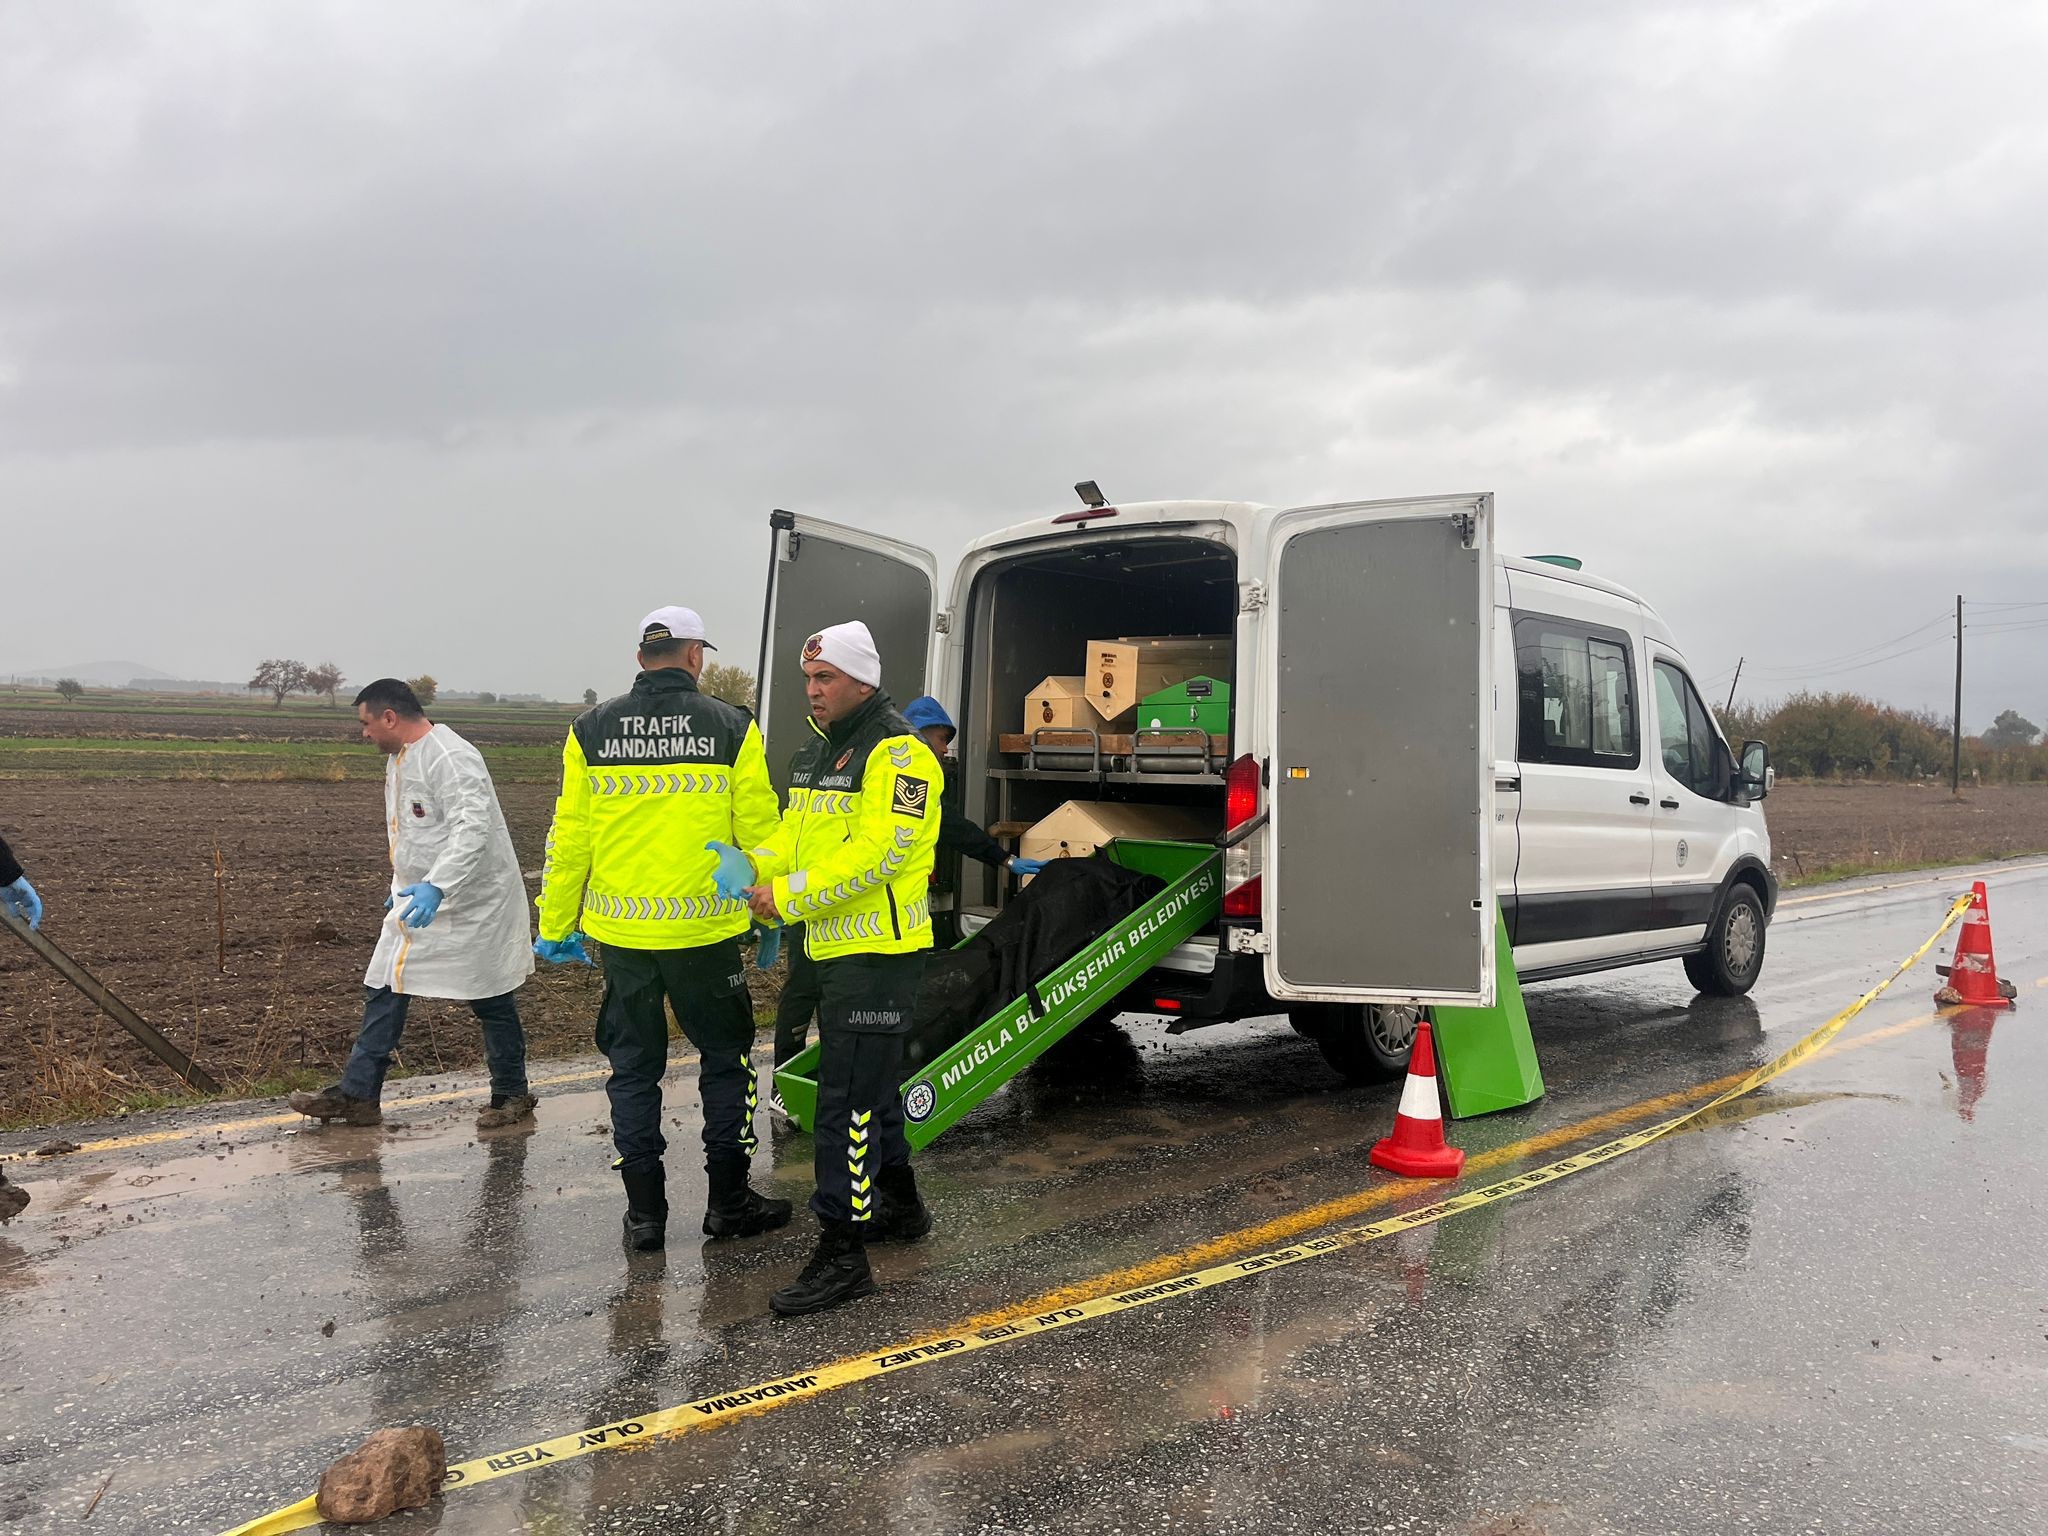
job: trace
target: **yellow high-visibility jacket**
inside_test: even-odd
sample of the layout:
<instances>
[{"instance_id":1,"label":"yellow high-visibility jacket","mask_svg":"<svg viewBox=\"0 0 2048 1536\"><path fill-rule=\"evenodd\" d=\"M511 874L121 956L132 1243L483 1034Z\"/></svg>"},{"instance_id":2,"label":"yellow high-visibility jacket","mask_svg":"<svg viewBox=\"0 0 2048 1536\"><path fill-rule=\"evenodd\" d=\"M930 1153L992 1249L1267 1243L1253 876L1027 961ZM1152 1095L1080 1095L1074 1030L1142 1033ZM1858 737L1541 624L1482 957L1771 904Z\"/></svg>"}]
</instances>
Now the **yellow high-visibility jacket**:
<instances>
[{"instance_id":1,"label":"yellow high-visibility jacket","mask_svg":"<svg viewBox=\"0 0 2048 1536\"><path fill-rule=\"evenodd\" d=\"M819 961L859 953L906 953L932 947L929 884L940 826L943 773L936 756L880 692L828 733L811 722L814 736L794 757L787 807L775 832L751 847L757 880L771 882L777 908L787 920L804 922L807 954Z\"/></svg>"},{"instance_id":2,"label":"yellow high-visibility jacket","mask_svg":"<svg viewBox=\"0 0 2048 1536\"><path fill-rule=\"evenodd\" d=\"M746 902L719 899L712 881L718 858L704 846L714 838L744 848L774 832L777 799L768 775L761 733L748 712L702 693L685 670L666 668L640 673L631 692L590 709L575 720L564 747L562 784L550 830L538 904L540 937L557 941L576 928L605 943L633 949L695 948L746 932L750 921Z\"/></svg>"}]
</instances>

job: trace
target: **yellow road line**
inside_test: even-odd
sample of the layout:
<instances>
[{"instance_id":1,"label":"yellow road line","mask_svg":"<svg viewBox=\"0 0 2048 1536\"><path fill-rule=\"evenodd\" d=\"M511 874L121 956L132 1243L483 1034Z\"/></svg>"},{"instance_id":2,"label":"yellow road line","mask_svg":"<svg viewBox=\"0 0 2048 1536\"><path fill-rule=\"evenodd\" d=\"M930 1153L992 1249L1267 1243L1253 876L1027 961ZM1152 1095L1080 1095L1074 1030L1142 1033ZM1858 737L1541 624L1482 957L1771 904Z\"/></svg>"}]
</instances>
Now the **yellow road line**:
<instances>
[{"instance_id":1,"label":"yellow road line","mask_svg":"<svg viewBox=\"0 0 2048 1536\"><path fill-rule=\"evenodd\" d=\"M443 1489L465 1488L553 1462L691 1433L920 1365L1191 1294L1426 1226L1602 1165L1665 1137L1825 1051L1840 1031L1931 950L1968 908L1969 897L1956 899L1938 929L1879 983L1774 1059L1752 1071L1591 1118L1581 1127L1606 1126L1715 1092L1698 1108L1553 1163L1374 1222L1236 1260L1132 1284L1156 1265L1134 1267L1085 1283L1089 1295L1036 1311L1043 1298L867 1354L843 1358L794 1374L450 1466ZM320 1523L314 1499L308 1498L237 1527L226 1536L282 1536ZM1407 1185L1382 1185L1234 1235L1267 1234L1320 1213L1389 1202L1408 1190ZM1575 1126L1470 1159L1467 1168L1498 1166L1520 1150L1592 1133ZM1890 1026L1875 1036L1900 1034L1931 1021L1931 1014ZM1185 1252L1204 1254L1214 1243Z\"/></svg>"}]
</instances>

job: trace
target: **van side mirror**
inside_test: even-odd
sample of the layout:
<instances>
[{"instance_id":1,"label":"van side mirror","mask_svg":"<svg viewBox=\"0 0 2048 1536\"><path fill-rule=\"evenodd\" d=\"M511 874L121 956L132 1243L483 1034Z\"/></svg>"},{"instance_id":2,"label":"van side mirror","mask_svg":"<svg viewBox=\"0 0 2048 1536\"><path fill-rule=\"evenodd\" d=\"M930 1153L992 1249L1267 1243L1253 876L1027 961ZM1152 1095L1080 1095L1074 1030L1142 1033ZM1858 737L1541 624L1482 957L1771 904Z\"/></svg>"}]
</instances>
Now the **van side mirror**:
<instances>
[{"instance_id":1,"label":"van side mirror","mask_svg":"<svg viewBox=\"0 0 2048 1536\"><path fill-rule=\"evenodd\" d=\"M1767 743L1751 740L1743 744L1739 769L1735 777L1735 787L1738 793L1750 799L1762 799L1767 797L1774 782L1774 770L1770 767Z\"/></svg>"}]
</instances>

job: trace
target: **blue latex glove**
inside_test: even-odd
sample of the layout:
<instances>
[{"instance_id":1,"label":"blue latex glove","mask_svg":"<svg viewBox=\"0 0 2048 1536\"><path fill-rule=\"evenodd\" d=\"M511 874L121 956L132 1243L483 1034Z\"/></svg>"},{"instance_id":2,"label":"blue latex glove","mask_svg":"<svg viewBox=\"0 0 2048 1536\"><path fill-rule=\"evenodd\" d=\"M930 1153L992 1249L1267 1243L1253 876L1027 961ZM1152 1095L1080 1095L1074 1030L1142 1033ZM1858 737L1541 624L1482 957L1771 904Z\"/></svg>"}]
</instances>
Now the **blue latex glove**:
<instances>
[{"instance_id":1,"label":"blue latex glove","mask_svg":"<svg viewBox=\"0 0 2048 1536\"><path fill-rule=\"evenodd\" d=\"M747 856L734 846L713 839L704 846L718 855L718 866L714 873L714 886L721 899L731 901L745 901L747 889L756 883L753 868Z\"/></svg>"},{"instance_id":2,"label":"blue latex glove","mask_svg":"<svg viewBox=\"0 0 2048 1536\"><path fill-rule=\"evenodd\" d=\"M580 963L587 966L596 965L584 949L584 935L573 931L561 940L537 939L533 947L535 955L542 960L556 964Z\"/></svg>"},{"instance_id":3,"label":"blue latex glove","mask_svg":"<svg viewBox=\"0 0 2048 1536\"><path fill-rule=\"evenodd\" d=\"M10 914L26 922L31 929L38 929L44 909L42 900L26 877L22 876L10 884L0 888L0 905Z\"/></svg>"},{"instance_id":4,"label":"blue latex glove","mask_svg":"<svg viewBox=\"0 0 2048 1536\"><path fill-rule=\"evenodd\" d=\"M394 894L398 898L409 898L408 903L399 913L400 920L407 925L416 928L424 928L432 922L443 899L441 889L429 883L421 882L400 889Z\"/></svg>"},{"instance_id":5,"label":"blue latex glove","mask_svg":"<svg viewBox=\"0 0 2048 1536\"><path fill-rule=\"evenodd\" d=\"M1029 876L1038 874L1044 869L1046 861L1018 856L1013 856L1007 862L1006 866L1009 871L1020 876Z\"/></svg>"},{"instance_id":6,"label":"blue latex glove","mask_svg":"<svg viewBox=\"0 0 2048 1536\"><path fill-rule=\"evenodd\" d=\"M770 927L755 927L759 941L754 966L761 970L771 970L779 958L783 929L781 925Z\"/></svg>"}]
</instances>

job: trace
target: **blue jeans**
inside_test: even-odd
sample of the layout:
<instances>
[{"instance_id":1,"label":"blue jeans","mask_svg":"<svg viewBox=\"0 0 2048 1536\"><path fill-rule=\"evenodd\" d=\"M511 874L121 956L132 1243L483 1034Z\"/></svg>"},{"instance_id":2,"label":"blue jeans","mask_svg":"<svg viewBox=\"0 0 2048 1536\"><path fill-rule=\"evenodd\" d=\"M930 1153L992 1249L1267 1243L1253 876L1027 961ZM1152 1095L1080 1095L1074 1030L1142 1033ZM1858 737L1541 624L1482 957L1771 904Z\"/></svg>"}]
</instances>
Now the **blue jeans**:
<instances>
[{"instance_id":1,"label":"blue jeans","mask_svg":"<svg viewBox=\"0 0 2048 1536\"><path fill-rule=\"evenodd\" d=\"M340 1081L341 1092L350 1098L379 1100L389 1061L402 1035L410 998L386 988L366 989L364 1021ZM525 1041L512 992L468 1003L481 1025L493 1096L510 1097L529 1093L525 1063Z\"/></svg>"}]
</instances>

